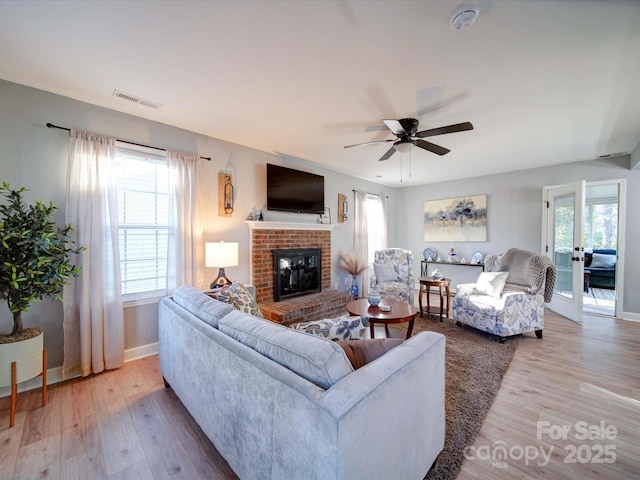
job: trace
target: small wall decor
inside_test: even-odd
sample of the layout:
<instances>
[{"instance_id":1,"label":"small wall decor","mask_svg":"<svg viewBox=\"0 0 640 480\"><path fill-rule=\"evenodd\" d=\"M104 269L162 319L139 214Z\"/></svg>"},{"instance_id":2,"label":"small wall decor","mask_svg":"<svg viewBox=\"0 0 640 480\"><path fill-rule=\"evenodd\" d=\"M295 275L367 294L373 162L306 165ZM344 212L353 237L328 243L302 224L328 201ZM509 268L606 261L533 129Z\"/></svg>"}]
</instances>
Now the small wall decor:
<instances>
[{"instance_id":1,"label":"small wall decor","mask_svg":"<svg viewBox=\"0 0 640 480\"><path fill-rule=\"evenodd\" d=\"M452 198L424 202L424 242L446 241L450 242L477 241L486 241L487 211L486 195L471 196Z\"/></svg>"},{"instance_id":2,"label":"small wall decor","mask_svg":"<svg viewBox=\"0 0 640 480\"><path fill-rule=\"evenodd\" d=\"M321 224L331 224L331 220L330 209L329 207L324 207L324 213L319 216L319 220Z\"/></svg>"},{"instance_id":3,"label":"small wall decor","mask_svg":"<svg viewBox=\"0 0 640 480\"><path fill-rule=\"evenodd\" d=\"M338 223L343 223L347 221L347 215L348 205L346 195L339 193L338 196Z\"/></svg>"},{"instance_id":4,"label":"small wall decor","mask_svg":"<svg viewBox=\"0 0 640 480\"><path fill-rule=\"evenodd\" d=\"M231 217L234 209L234 188L232 182L232 177L230 173L219 172L218 177L218 194L219 198L218 205L218 212L219 216Z\"/></svg>"}]
</instances>

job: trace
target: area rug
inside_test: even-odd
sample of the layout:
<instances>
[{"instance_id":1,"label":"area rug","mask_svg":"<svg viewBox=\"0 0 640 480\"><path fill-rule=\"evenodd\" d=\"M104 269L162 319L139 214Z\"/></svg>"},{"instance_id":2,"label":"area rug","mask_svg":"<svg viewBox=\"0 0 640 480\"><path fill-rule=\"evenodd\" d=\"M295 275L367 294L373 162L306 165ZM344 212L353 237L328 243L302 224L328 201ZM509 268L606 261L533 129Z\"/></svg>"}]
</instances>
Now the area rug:
<instances>
[{"instance_id":1,"label":"area rug","mask_svg":"<svg viewBox=\"0 0 640 480\"><path fill-rule=\"evenodd\" d=\"M493 336L467 326L458 327L452 319L441 322L436 319L417 317L414 326L413 335L426 330L434 331L444 334L447 338L446 348L445 391L446 428L444 449L425 479L456 479L464 459L464 449L473 444L477 435L498 391L504 374L507 370L519 341L519 337L512 337L502 344ZM406 329L405 325L392 325L391 328Z\"/></svg>"}]
</instances>

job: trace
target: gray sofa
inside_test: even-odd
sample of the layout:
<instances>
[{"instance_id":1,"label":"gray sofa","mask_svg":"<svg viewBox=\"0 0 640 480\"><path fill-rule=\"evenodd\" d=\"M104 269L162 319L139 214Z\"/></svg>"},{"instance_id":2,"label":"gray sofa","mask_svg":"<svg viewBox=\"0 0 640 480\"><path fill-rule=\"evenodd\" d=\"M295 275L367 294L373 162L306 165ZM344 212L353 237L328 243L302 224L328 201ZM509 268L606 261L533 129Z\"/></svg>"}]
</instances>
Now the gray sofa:
<instances>
[{"instance_id":1,"label":"gray sofa","mask_svg":"<svg viewBox=\"0 0 640 480\"><path fill-rule=\"evenodd\" d=\"M445 428L444 407L444 370L445 336L431 332L421 332L355 372L340 345L321 337L287 328L236 310L189 287L180 287L172 297L162 299L159 306L159 337L160 367L164 379L239 477L243 479L320 479L423 478L443 448Z\"/></svg>"}]
</instances>

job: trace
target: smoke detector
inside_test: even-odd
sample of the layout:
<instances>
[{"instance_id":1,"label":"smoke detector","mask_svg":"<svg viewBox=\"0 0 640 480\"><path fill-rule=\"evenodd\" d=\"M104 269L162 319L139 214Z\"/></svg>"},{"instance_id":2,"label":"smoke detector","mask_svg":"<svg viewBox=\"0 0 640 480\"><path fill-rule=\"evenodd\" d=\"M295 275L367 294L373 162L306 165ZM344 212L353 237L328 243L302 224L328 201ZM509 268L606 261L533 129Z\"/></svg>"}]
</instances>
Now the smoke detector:
<instances>
[{"instance_id":1,"label":"smoke detector","mask_svg":"<svg viewBox=\"0 0 640 480\"><path fill-rule=\"evenodd\" d=\"M450 24L453 29L459 31L467 30L471 28L474 24L479 14L478 8L473 6L463 6L456 9L453 13L450 19Z\"/></svg>"}]
</instances>

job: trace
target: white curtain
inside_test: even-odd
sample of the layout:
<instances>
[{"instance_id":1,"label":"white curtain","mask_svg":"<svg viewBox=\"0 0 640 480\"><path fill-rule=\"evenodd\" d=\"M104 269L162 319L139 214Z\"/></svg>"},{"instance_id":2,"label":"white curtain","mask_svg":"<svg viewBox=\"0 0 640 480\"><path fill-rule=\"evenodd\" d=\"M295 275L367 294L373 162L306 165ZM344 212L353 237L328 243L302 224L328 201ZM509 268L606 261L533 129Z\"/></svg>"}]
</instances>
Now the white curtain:
<instances>
[{"instance_id":1,"label":"white curtain","mask_svg":"<svg viewBox=\"0 0 640 480\"><path fill-rule=\"evenodd\" d=\"M369 240L369 261L373 262L374 252L388 248L387 237L387 224L386 201L386 196L382 195L375 195L369 194L367 197L367 212Z\"/></svg>"},{"instance_id":2,"label":"white curtain","mask_svg":"<svg viewBox=\"0 0 640 480\"><path fill-rule=\"evenodd\" d=\"M204 274L199 199L200 158L196 155L177 152L167 150L167 162L169 170L169 220L167 290L168 294L181 285L188 284L198 288L203 287Z\"/></svg>"},{"instance_id":3,"label":"white curtain","mask_svg":"<svg viewBox=\"0 0 640 480\"><path fill-rule=\"evenodd\" d=\"M369 239L368 224L368 218L366 200L367 196L366 192L355 191L355 197L354 220L355 224L354 233L354 246L355 254L358 258L369 259L368 244ZM365 297L368 295L369 287L370 269L366 269L361 275L360 297Z\"/></svg>"},{"instance_id":4,"label":"white curtain","mask_svg":"<svg viewBox=\"0 0 640 480\"><path fill-rule=\"evenodd\" d=\"M117 195L115 160L115 139L86 132L71 130L67 182L66 222L75 229L76 242L86 250L75 260L82 271L78 278L72 278L63 290L64 320L64 356L62 374L63 379L80 375L85 376L121 366L124 358L124 327L123 310L120 286L120 265L118 244Z\"/></svg>"}]
</instances>

